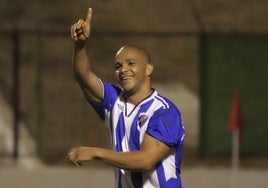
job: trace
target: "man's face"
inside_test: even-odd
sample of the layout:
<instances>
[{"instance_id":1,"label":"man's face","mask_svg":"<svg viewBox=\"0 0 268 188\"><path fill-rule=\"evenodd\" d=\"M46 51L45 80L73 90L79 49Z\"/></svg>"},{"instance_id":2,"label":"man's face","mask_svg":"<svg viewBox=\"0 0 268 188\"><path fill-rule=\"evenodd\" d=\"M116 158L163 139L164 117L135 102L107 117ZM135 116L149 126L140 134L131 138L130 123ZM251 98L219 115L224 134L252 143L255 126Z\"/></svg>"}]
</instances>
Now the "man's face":
<instances>
[{"instance_id":1,"label":"man's face","mask_svg":"<svg viewBox=\"0 0 268 188\"><path fill-rule=\"evenodd\" d=\"M120 85L124 90L124 91L132 93L139 91L143 88L144 84L148 84L149 75L148 74L148 60L144 54L135 48L131 47L124 47L120 49L116 55L115 60L115 75L117 80Z\"/></svg>"}]
</instances>

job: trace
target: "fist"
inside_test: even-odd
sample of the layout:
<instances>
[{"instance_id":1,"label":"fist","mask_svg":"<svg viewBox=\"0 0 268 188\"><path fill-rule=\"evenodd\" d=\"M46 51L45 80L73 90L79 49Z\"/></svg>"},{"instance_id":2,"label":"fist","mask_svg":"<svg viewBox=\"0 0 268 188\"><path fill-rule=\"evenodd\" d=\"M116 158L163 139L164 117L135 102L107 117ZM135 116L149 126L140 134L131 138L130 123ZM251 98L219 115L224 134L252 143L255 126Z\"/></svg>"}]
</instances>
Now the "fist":
<instances>
[{"instance_id":1,"label":"fist","mask_svg":"<svg viewBox=\"0 0 268 188\"><path fill-rule=\"evenodd\" d=\"M80 162L88 161L94 159L94 148L90 147L80 146L73 148L67 153L66 158L70 160L70 162L71 162L77 166L81 166L81 164Z\"/></svg>"}]
</instances>

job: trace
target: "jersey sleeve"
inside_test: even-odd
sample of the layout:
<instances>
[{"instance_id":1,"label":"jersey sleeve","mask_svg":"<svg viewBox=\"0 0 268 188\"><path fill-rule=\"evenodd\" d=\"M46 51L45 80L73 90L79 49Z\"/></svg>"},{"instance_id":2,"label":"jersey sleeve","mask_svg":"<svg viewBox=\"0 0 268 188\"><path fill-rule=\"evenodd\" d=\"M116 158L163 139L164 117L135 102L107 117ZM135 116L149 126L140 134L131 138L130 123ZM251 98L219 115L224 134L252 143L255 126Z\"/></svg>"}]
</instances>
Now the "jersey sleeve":
<instances>
[{"instance_id":1,"label":"jersey sleeve","mask_svg":"<svg viewBox=\"0 0 268 188\"><path fill-rule=\"evenodd\" d=\"M181 118L181 116L178 110L174 108L170 109L163 109L158 112L153 116L152 117L149 122L146 133L160 141L170 147L175 147L182 144L184 138L185 132Z\"/></svg>"},{"instance_id":2,"label":"jersey sleeve","mask_svg":"<svg viewBox=\"0 0 268 188\"><path fill-rule=\"evenodd\" d=\"M121 90L121 89L112 84L108 83L102 81L103 86L104 90L102 102L100 103L90 103L101 119L104 121L106 120L106 117L107 113L111 112L112 109L115 102L120 94Z\"/></svg>"}]
</instances>

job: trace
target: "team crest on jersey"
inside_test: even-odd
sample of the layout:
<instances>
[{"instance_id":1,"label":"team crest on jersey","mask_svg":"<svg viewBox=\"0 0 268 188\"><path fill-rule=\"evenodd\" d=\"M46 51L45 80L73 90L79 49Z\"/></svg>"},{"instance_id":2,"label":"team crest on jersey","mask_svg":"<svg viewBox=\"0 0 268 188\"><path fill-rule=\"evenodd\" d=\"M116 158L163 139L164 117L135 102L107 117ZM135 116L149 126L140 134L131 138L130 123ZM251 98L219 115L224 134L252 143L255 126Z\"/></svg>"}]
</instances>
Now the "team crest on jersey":
<instances>
[{"instance_id":1,"label":"team crest on jersey","mask_svg":"<svg viewBox=\"0 0 268 188\"><path fill-rule=\"evenodd\" d=\"M145 113L141 113L139 117L138 122L139 127L142 127L145 123L148 118L148 117Z\"/></svg>"},{"instance_id":2,"label":"team crest on jersey","mask_svg":"<svg viewBox=\"0 0 268 188\"><path fill-rule=\"evenodd\" d=\"M124 106L120 104L117 104L119 109L122 111L124 110Z\"/></svg>"}]
</instances>

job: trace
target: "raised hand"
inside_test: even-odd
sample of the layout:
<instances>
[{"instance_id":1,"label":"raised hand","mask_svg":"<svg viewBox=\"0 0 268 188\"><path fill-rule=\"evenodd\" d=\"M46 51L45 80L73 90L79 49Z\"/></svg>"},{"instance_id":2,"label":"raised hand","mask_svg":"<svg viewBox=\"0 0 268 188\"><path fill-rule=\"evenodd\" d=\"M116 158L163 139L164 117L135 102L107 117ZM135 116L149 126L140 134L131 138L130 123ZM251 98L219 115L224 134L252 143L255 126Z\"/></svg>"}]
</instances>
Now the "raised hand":
<instances>
[{"instance_id":1,"label":"raised hand","mask_svg":"<svg viewBox=\"0 0 268 188\"><path fill-rule=\"evenodd\" d=\"M89 8L87 14L86 20L81 19L80 18L78 22L72 25L71 30L71 36L74 40L76 42L81 41L79 42L84 42L89 38L90 34L91 21L92 15L92 8Z\"/></svg>"}]
</instances>

